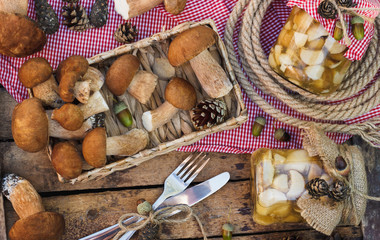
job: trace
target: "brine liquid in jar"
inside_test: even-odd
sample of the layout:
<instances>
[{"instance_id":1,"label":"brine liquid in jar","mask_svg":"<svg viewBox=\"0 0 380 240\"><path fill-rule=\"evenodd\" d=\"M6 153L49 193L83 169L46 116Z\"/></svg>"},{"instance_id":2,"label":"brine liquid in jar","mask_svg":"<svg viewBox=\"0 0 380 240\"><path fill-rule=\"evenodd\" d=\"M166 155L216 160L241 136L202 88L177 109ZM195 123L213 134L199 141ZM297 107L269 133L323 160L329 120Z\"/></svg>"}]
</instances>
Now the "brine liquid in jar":
<instances>
[{"instance_id":1,"label":"brine liquid in jar","mask_svg":"<svg viewBox=\"0 0 380 240\"><path fill-rule=\"evenodd\" d=\"M274 71L284 78L296 85L306 90L316 94L329 94L334 92L339 86L343 79L345 74L352 62L344 57L347 47L341 44L332 37L329 34L321 24L313 18L305 11L295 6L292 11L279 35L275 44L272 48L268 60L269 64Z\"/></svg>"},{"instance_id":2,"label":"brine liquid in jar","mask_svg":"<svg viewBox=\"0 0 380 240\"><path fill-rule=\"evenodd\" d=\"M300 210L297 206L296 202L299 197L306 192L305 186L307 182L315 178L320 178L325 179L330 184L332 181L331 177L324 172L321 160L317 157L309 157L308 153L304 150L288 150L266 149L259 149L252 154L251 161L251 173L252 177L251 190L254 205L253 214L253 218L256 223L263 225L268 225L273 223L296 222L300 222L304 221L300 214Z\"/></svg>"}]
</instances>

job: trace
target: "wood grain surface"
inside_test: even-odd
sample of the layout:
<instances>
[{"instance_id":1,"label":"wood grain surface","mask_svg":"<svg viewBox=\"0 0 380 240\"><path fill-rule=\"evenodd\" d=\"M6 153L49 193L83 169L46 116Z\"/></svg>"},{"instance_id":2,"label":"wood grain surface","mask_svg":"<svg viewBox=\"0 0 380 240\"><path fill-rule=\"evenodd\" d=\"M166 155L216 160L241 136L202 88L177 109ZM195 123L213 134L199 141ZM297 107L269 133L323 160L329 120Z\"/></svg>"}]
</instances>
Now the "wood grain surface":
<instances>
[{"instance_id":1,"label":"wood grain surface","mask_svg":"<svg viewBox=\"0 0 380 240\"><path fill-rule=\"evenodd\" d=\"M72 240L85 236L115 223L119 217L124 213L136 211L136 201L142 197L152 202L161 194L163 181L189 153L174 152L152 159L135 168L115 173L103 179L74 185L60 183L45 152L33 153L27 153L17 147L13 141L10 127L12 111L16 103L4 89L0 87L0 115L3 124L0 124L0 149L1 173L15 173L28 179L42 196L44 204L47 210L59 212L65 216L66 228L64 240ZM234 239L238 240L259 239L324 239L328 237L313 230L306 224L278 224L267 226L257 225L252 219L250 193L250 154L240 155L218 153L209 153L211 160L208 165L193 182L200 182L227 170L231 175L231 181L218 192L194 206L194 211L200 218L205 227L208 236L212 239L221 239L221 226L229 220L235 227ZM379 161L376 157L380 152L363 143L359 138L354 138L352 142L363 147L367 164L369 185L371 194L380 196L380 166ZM162 231L164 239L201 239L201 234L198 226L194 220L188 223L172 225L164 225ZM378 203L369 202L365 219L362 224L366 239L380 239L379 233L380 221L380 207ZM0 239L5 239L5 235L13 224L18 218L9 201L5 199L3 205L0 198ZM338 233L344 239L363 239L363 234L360 226L339 226L333 234Z\"/></svg>"}]
</instances>

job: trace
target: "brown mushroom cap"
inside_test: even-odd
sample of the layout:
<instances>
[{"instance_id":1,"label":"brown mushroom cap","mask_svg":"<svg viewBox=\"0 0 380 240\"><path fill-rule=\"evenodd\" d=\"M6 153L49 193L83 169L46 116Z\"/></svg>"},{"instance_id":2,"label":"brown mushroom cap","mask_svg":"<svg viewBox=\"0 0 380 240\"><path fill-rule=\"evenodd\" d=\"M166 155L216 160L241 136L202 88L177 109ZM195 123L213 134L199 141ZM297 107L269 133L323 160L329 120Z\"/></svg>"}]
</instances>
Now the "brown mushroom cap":
<instances>
[{"instance_id":1,"label":"brown mushroom cap","mask_svg":"<svg viewBox=\"0 0 380 240\"><path fill-rule=\"evenodd\" d=\"M48 140L48 118L40 100L36 98L32 98L25 100L14 108L12 116L12 134L15 141L16 145L25 151L30 152L37 152L41 150L47 146Z\"/></svg>"},{"instance_id":2,"label":"brown mushroom cap","mask_svg":"<svg viewBox=\"0 0 380 240\"><path fill-rule=\"evenodd\" d=\"M65 228L65 224L63 216L61 214L53 212L40 212L30 216L26 218L20 219L14 224L10 230L9 235L10 239L13 240L59 240L63 234Z\"/></svg>"},{"instance_id":3,"label":"brown mushroom cap","mask_svg":"<svg viewBox=\"0 0 380 240\"><path fill-rule=\"evenodd\" d=\"M60 62L57 69L57 78L60 83L62 76L69 72L75 72L77 75L82 76L86 73L89 67L89 65L87 59L82 56L77 55L73 55Z\"/></svg>"},{"instance_id":4,"label":"brown mushroom cap","mask_svg":"<svg viewBox=\"0 0 380 240\"><path fill-rule=\"evenodd\" d=\"M195 105L197 100L196 93L195 89L194 88L190 83L183 79L181 78L175 77L170 80L166 87L165 94L165 99L171 104L177 108L185 110L191 110Z\"/></svg>"},{"instance_id":5,"label":"brown mushroom cap","mask_svg":"<svg viewBox=\"0 0 380 240\"><path fill-rule=\"evenodd\" d=\"M54 146L51 157L53 166L56 171L65 179L72 179L77 177L81 174L82 170L82 158L80 153L72 143L68 142L60 142Z\"/></svg>"},{"instance_id":6,"label":"brown mushroom cap","mask_svg":"<svg viewBox=\"0 0 380 240\"><path fill-rule=\"evenodd\" d=\"M209 47L213 45L216 41L218 35L210 28L205 26L199 26L192 28L181 33L172 41L169 47L168 54L168 58L170 63L174 66L179 66L186 62L190 60Z\"/></svg>"},{"instance_id":7,"label":"brown mushroom cap","mask_svg":"<svg viewBox=\"0 0 380 240\"><path fill-rule=\"evenodd\" d=\"M82 111L79 106L69 103L65 103L62 107L58 109L54 109L52 115L51 119L58 121L62 127L68 130L73 131L78 130L82 125L84 120L84 116Z\"/></svg>"},{"instance_id":8,"label":"brown mushroom cap","mask_svg":"<svg viewBox=\"0 0 380 240\"><path fill-rule=\"evenodd\" d=\"M25 87L30 88L34 87L43 82L44 82L49 79L53 72L52 68L47 60L41 57L35 57L37 58L32 58L25 61L19 70L18 74L19 78L19 79Z\"/></svg>"},{"instance_id":9,"label":"brown mushroom cap","mask_svg":"<svg viewBox=\"0 0 380 240\"><path fill-rule=\"evenodd\" d=\"M89 132L84 139L82 145L82 151L85 161L90 165L96 168L101 167L103 167L106 163L106 132L104 128L100 127L98 127Z\"/></svg>"},{"instance_id":10,"label":"brown mushroom cap","mask_svg":"<svg viewBox=\"0 0 380 240\"><path fill-rule=\"evenodd\" d=\"M12 57L25 57L32 54L42 50L47 40L46 36L43 31L39 28L35 22L31 20L26 17L16 14L3 12L0 12L0 54Z\"/></svg>"},{"instance_id":11,"label":"brown mushroom cap","mask_svg":"<svg viewBox=\"0 0 380 240\"><path fill-rule=\"evenodd\" d=\"M135 56L130 54L127 54L122 56L115 60L109 69L106 76L106 84L108 88L114 95L119 96L123 94L127 89L136 73L139 69L140 63L139 59Z\"/></svg>"}]
</instances>

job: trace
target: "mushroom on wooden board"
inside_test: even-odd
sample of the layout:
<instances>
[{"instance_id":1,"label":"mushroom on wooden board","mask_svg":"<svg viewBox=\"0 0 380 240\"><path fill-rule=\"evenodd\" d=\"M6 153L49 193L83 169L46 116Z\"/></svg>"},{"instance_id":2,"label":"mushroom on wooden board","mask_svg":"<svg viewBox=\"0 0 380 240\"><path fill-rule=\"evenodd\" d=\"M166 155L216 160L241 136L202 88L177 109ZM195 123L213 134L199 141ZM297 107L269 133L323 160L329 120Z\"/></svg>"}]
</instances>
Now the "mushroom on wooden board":
<instances>
[{"instance_id":1,"label":"mushroom on wooden board","mask_svg":"<svg viewBox=\"0 0 380 240\"><path fill-rule=\"evenodd\" d=\"M163 0L114 0L115 6L115 11L122 16L123 19L126 20L135 17L144 13L148 11L163 2Z\"/></svg>"},{"instance_id":2,"label":"mushroom on wooden board","mask_svg":"<svg viewBox=\"0 0 380 240\"><path fill-rule=\"evenodd\" d=\"M12 116L12 123L11 127L14 140L17 146L25 151L30 152L36 152L40 151L46 147L48 143L48 118L40 100L36 98L25 99L22 103L17 104L13 111Z\"/></svg>"},{"instance_id":3,"label":"mushroom on wooden board","mask_svg":"<svg viewBox=\"0 0 380 240\"><path fill-rule=\"evenodd\" d=\"M89 132L86 136L83 141L82 147L82 151L84 158L88 164L94 167L103 167L106 163L106 156L114 155L121 156L129 156L133 155L142 150L146 148L149 143L149 137L148 133L144 130L140 129L133 129L123 135L110 137L107 138L105 129L101 127L98 127Z\"/></svg>"},{"instance_id":4,"label":"mushroom on wooden board","mask_svg":"<svg viewBox=\"0 0 380 240\"><path fill-rule=\"evenodd\" d=\"M174 15L177 15L181 13L184 9L186 5L186 1L188 0L164 0L165 10Z\"/></svg>"},{"instance_id":5,"label":"mushroom on wooden board","mask_svg":"<svg viewBox=\"0 0 380 240\"><path fill-rule=\"evenodd\" d=\"M156 87L158 78L156 75L146 71L139 70L140 63L139 59L135 56L130 54L126 54L115 60L115 62L111 66L108 71L106 77L106 84L108 88L114 95L119 96L123 94L126 90L135 98L142 104L146 104L151 96Z\"/></svg>"},{"instance_id":6,"label":"mushroom on wooden board","mask_svg":"<svg viewBox=\"0 0 380 240\"><path fill-rule=\"evenodd\" d=\"M18 75L19 79L24 86L28 88L32 88L33 96L39 98L45 106L49 106L55 108L61 106L63 101L58 94L58 86L53 75L53 71L52 68L47 60L41 57L35 57L37 58L32 58L25 61L19 70Z\"/></svg>"},{"instance_id":7,"label":"mushroom on wooden board","mask_svg":"<svg viewBox=\"0 0 380 240\"><path fill-rule=\"evenodd\" d=\"M36 23L25 16L0 11L0 54L12 57L25 57L33 54L43 49L44 45L46 44L47 40L45 33L40 29Z\"/></svg>"},{"instance_id":8,"label":"mushroom on wooden board","mask_svg":"<svg viewBox=\"0 0 380 240\"><path fill-rule=\"evenodd\" d=\"M11 202L13 207L20 218L12 227L9 232L9 238L12 240L60 240L63 234L65 226L64 218L61 214L53 212L46 212L42 204L41 198L29 181L14 174L7 174L2 181L2 191L5 197Z\"/></svg>"},{"instance_id":9,"label":"mushroom on wooden board","mask_svg":"<svg viewBox=\"0 0 380 240\"><path fill-rule=\"evenodd\" d=\"M189 61L199 81L203 88L210 97L215 98L222 97L230 92L233 86L226 74L224 70L212 56L207 49L215 43L218 36L211 28L204 26L197 26L178 34L174 40L170 43L168 54L168 59L173 66L179 66Z\"/></svg>"},{"instance_id":10,"label":"mushroom on wooden board","mask_svg":"<svg viewBox=\"0 0 380 240\"><path fill-rule=\"evenodd\" d=\"M54 145L51 156L51 161L53 166L57 173L59 173L63 178L68 179L72 179L77 177L81 174L82 170L82 158L81 154L76 147L73 142L66 141L64 142L60 142Z\"/></svg>"},{"instance_id":11,"label":"mushroom on wooden board","mask_svg":"<svg viewBox=\"0 0 380 240\"><path fill-rule=\"evenodd\" d=\"M165 102L157 108L153 110L149 111L143 113L142 118L144 128L149 132L163 125L172 119L173 117L180 109L185 110L191 110L195 105L197 100L195 88L188 82L182 78L174 77L170 81L167 85L165 91Z\"/></svg>"}]
</instances>

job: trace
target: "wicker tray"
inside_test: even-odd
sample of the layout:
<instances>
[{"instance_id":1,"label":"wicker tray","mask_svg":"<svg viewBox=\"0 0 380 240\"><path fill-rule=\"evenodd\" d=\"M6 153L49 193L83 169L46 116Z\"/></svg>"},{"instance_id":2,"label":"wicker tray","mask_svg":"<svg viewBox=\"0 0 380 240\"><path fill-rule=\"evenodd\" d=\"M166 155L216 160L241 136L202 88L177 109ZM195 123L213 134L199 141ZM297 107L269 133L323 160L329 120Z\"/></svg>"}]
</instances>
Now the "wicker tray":
<instances>
[{"instance_id":1,"label":"wicker tray","mask_svg":"<svg viewBox=\"0 0 380 240\"><path fill-rule=\"evenodd\" d=\"M189 112L181 110L170 122L159 128L149 133L150 142L147 148L132 156L127 157L113 156L108 158L106 166L99 168L93 168L85 163L82 174L77 178L69 180L72 184L102 178L114 172L124 170L138 165L150 159L174 150L182 146L189 145L210 134L238 127L246 121L248 117L246 108L243 101L240 88L235 78L234 73L228 59L226 50L222 41L219 37L214 47L220 55L222 65L233 85L233 90L222 99L226 102L228 113L223 123L201 131L196 131L192 125L190 118ZM96 55L88 59L90 65L98 69L105 75L109 67L117 57L126 53L130 53L138 57L141 62L142 69L151 73L155 57L167 57L168 48L171 38L177 34L194 27L201 25L205 25L210 27L217 33L217 29L213 20L205 20L200 22L194 23L187 22L179 25L170 30L158 33L150 37L131 44L124 45L107 52ZM158 84L152 96L147 104L143 105L136 100L127 92L123 95L118 97L120 101L124 101L131 111L134 122L130 128L126 128L119 123L112 110L105 112L105 123L107 136L114 136L123 134L133 128L137 128L144 129L142 123L141 117L143 112L156 108L163 103L164 90L168 80L158 80ZM202 89L189 63L176 68L176 76L181 77L187 80L196 88L198 101L209 98ZM104 85L100 91L107 103L110 109L112 109L115 98ZM69 182L64 179L58 173L58 177L61 182ZM52 143L48 148L48 154L50 158L52 147Z\"/></svg>"}]
</instances>

